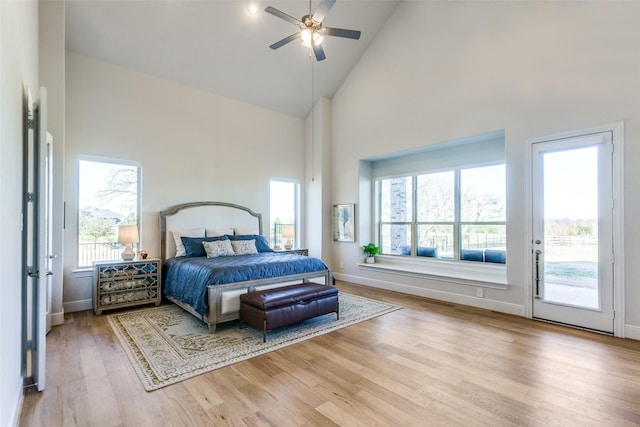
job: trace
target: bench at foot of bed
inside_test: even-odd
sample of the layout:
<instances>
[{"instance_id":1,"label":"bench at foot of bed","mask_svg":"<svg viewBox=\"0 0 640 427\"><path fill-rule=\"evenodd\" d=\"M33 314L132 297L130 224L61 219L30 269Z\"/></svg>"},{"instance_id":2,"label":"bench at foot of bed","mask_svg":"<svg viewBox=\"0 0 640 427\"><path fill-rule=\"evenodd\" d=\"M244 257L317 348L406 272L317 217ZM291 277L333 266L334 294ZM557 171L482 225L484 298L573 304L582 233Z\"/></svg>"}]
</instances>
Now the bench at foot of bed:
<instances>
[{"instance_id":1,"label":"bench at foot of bed","mask_svg":"<svg viewBox=\"0 0 640 427\"><path fill-rule=\"evenodd\" d=\"M338 320L339 317L338 289L333 286L329 286L312 283L304 283L277 288L250 292L240 296L240 317L241 327L243 322L247 323L263 331L263 342L266 342L266 332L278 328L290 325L308 319L322 315L335 312Z\"/></svg>"}]
</instances>

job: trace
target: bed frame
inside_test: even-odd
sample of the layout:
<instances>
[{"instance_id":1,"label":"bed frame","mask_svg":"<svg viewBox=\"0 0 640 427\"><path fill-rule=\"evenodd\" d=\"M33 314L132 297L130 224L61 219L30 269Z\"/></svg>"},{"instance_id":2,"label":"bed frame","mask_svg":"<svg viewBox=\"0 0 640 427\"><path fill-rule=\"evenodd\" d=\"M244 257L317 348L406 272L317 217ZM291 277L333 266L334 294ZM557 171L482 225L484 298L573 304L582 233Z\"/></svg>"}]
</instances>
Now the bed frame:
<instances>
[{"instance_id":1,"label":"bed frame","mask_svg":"<svg viewBox=\"0 0 640 427\"><path fill-rule=\"evenodd\" d=\"M249 208L234 204L222 202L205 201L188 203L176 205L160 212L161 257L162 261L172 258L176 254L175 242L172 231L199 228L207 228L219 230L230 229L237 230L235 234L263 234L262 215L254 212ZM321 271L246 281L222 285L208 285L208 310L203 317L187 304L168 296L166 298L206 323L210 333L214 333L218 323L239 319L240 295L250 291L272 288L303 282L311 282L332 285L332 274L330 269Z\"/></svg>"}]
</instances>

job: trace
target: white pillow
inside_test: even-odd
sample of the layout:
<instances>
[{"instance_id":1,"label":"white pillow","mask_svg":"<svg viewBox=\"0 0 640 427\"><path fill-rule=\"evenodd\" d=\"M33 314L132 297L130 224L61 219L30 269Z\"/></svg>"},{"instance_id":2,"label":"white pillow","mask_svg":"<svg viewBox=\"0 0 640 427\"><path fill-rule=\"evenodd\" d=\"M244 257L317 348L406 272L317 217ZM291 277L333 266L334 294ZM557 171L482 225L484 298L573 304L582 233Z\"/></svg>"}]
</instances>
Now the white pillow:
<instances>
[{"instance_id":1,"label":"white pillow","mask_svg":"<svg viewBox=\"0 0 640 427\"><path fill-rule=\"evenodd\" d=\"M258 230L259 229L251 227L253 228L234 228L234 233L232 234L239 235L244 235L259 234Z\"/></svg>"},{"instance_id":2,"label":"white pillow","mask_svg":"<svg viewBox=\"0 0 640 427\"><path fill-rule=\"evenodd\" d=\"M186 256L186 252L184 246L182 242L181 237L205 237L205 228L196 228L194 229L182 230L178 230L172 231L173 236L175 241L176 248L176 252L175 257L181 257Z\"/></svg>"},{"instance_id":3,"label":"white pillow","mask_svg":"<svg viewBox=\"0 0 640 427\"><path fill-rule=\"evenodd\" d=\"M216 237L226 235L233 235L234 233L234 229L230 227L231 228L219 228L221 229L215 228L217 229L207 228L205 229L205 233L206 237Z\"/></svg>"},{"instance_id":4,"label":"white pillow","mask_svg":"<svg viewBox=\"0 0 640 427\"><path fill-rule=\"evenodd\" d=\"M231 256L235 255L233 248L229 240L220 240L218 241L213 241L209 242L205 241L202 243L207 254L207 258L212 258L222 256Z\"/></svg>"},{"instance_id":5,"label":"white pillow","mask_svg":"<svg viewBox=\"0 0 640 427\"><path fill-rule=\"evenodd\" d=\"M231 244L236 255L253 254L258 253L256 246L255 239L249 240L231 240Z\"/></svg>"}]
</instances>

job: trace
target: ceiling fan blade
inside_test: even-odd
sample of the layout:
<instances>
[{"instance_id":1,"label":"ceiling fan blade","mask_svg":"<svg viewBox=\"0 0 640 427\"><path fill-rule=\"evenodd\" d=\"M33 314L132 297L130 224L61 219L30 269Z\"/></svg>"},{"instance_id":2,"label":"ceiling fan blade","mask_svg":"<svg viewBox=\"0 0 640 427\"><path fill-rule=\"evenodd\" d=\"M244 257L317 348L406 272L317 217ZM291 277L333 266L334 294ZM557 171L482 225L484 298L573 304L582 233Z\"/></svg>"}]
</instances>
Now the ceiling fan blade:
<instances>
[{"instance_id":1,"label":"ceiling fan blade","mask_svg":"<svg viewBox=\"0 0 640 427\"><path fill-rule=\"evenodd\" d=\"M269 6L264 9L264 11L273 15L280 18L290 22L296 25L302 25L301 21L281 11L270 6Z\"/></svg>"},{"instance_id":2,"label":"ceiling fan blade","mask_svg":"<svg viewBox=\"0 0 640 427\"><path fill-rule=\"evenodd\" d=\"M325 35L354 39L358 40L361 36L361 32L356 30L343 29L339 28L335 28L323 27L323 31Z\"/></svg>"},{"instance_id":3,"label":"ceiling fan blade","mask_svg":"<svg viewBox=\"0 0 640 427\"><path fill-rule=\"evenodd\" d=\"M329 11L333 6L337 0L322 0L318 7L312 16L315 22L321 23L326 16Z\"/></svg>"},{"instance_id":4,"label":"ceiling fan blade","mask_svg":"<svg viewBox=\"0 0 640 427\"><path fill-rule=\"evenodd\" d=\"M289 43L294 40L298 39L300 37L300 33L295 33L291 35L269 46L272 49L277 49Z\"/></svg>"},{"instance_id":5,"label":"ceiling fan blade","mask_svg":"<svg viewBox=\"0 0 640 427\"><path fill-rule=\"evenodd\" d=\"M316 45L312 38L312 47L317 61L321 61L326 59L326 56L323 49L321 45Z\"/></svg>"}]
</instances>

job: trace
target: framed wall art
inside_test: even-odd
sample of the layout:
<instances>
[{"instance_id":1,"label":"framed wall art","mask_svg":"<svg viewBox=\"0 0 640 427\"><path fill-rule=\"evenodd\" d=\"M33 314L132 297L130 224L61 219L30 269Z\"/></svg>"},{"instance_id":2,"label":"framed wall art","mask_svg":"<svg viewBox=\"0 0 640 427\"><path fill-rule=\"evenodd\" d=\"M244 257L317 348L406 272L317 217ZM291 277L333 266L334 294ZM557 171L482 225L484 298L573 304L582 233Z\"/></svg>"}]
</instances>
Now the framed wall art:
<instances>
[{"instance_id":1,"label":"framed wall art","mask_svg":"<svg viewBox=\"0 0 640 427\"><path fill-rule=\"evenodd\" d=\"M333 229L333 240L341 242L355 242L355 204L338 204L333 206L333 213L332 217Z\"/></svg>"}]
</instances>

